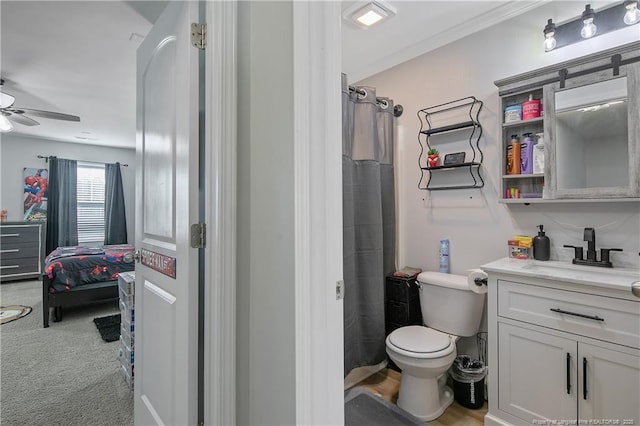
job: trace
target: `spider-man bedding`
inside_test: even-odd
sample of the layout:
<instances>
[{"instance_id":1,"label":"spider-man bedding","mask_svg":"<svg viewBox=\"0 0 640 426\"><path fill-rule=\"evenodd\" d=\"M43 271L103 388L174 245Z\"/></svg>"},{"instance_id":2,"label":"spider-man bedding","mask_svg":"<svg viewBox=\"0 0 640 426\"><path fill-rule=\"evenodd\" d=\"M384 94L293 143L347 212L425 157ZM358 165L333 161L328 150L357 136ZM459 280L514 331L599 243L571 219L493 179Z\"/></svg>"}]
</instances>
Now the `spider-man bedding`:
<instances>
[{"instance_id":1,"label":"spider-man bedding","mask_svg":"<svg viewBox=\"0 0 640 426\"><path fill-rule=\"evenodd\" d=\"M45 259L44 273L50 280L49 293L64 292L84 284L117 280L119 272L134 271L134 247L130 245L115 245L92 247L60 247L51 252Z\"/></svg>"},{"instance_id":2,"label":"spider-man bedding","mask_svg":"<svg viewBox=\"0 0 640 426\"><path fill-rule=\"evenodd\" d=\"M134 247L130 245L111 245L95 247L60 247L49 254L45 260L43 279L43 324L45 328L49 327L50 308L53 308L54 321L62 321L62 308L94 302L104 301L118 298L118 273L134 270Z\"/></svg>"}]
</instances>

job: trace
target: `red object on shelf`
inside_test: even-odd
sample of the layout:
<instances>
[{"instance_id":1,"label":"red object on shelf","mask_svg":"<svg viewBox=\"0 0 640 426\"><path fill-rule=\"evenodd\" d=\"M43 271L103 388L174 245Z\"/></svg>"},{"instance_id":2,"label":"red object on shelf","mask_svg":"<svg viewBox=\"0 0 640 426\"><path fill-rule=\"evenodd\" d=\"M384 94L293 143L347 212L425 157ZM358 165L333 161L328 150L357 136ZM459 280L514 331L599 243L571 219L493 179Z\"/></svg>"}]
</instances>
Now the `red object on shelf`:
<instances>
[{"instance_id":1,"label":"red object on shelf","mask_svg":"<svg viewBox=\"0 0 640 426\"><path fill-rule=\"evenodd\" d=\"M522 120L526 120L540 117L541 105L541 101L538 99L532 99L522 103Z\"/></svg>"},{"instance_id":2,"label":"red object on shelf","mask_svg":"<svg viewBox=\"0 0 640 426\"><path fill-rule=\"evenodd\" d=\"M438 165L439 159L439 155L428 155L428 166L431 167L435 167Z\"/></svg>"}]
</instances>

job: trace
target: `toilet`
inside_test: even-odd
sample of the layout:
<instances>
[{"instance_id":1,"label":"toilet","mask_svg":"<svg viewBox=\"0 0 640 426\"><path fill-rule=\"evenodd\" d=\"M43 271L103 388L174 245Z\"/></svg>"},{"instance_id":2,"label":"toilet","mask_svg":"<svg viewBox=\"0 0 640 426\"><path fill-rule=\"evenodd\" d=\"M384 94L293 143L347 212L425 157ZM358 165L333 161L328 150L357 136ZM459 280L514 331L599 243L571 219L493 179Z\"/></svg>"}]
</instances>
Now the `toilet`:
<instances>
[{"instance_id":1,"label":"toilet","mask_svg":"<svg viewBox=\"0 0 640 426\"><path fill-rule=\"evenodd\" d=\"M398 406L424 421L430 421L440 416L453 401L453 392L446 384L447 372L457 356L456 343L460 337L474 336L478 331L486 298L486 285L479 287L469 283L466 276L427 271L418 275L417 280L420 287L419 297L424 326L415 325L398 328L388 335L386 341L386 351L390 358L402 371L398 402Z\"/></svg>"}]
</instances>

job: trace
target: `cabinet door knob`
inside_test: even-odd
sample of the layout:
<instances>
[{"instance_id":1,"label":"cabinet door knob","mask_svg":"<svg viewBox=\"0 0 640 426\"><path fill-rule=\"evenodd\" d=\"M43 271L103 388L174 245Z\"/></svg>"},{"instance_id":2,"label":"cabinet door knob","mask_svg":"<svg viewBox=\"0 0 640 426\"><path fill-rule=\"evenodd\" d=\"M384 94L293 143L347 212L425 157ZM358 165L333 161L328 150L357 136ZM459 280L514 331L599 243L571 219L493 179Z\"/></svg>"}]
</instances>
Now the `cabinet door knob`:
<instances>
[{"instance_id":1,"label":"cabinet door knob","mask_svg":"<svg viewBox=\"0 0 640 426\"><path fill-rule=\"evenodd\" d=\"M637 297L640 297L640 281L636 281L631 284L631 290L633 295Z\"/></svg>"}]
</instances>

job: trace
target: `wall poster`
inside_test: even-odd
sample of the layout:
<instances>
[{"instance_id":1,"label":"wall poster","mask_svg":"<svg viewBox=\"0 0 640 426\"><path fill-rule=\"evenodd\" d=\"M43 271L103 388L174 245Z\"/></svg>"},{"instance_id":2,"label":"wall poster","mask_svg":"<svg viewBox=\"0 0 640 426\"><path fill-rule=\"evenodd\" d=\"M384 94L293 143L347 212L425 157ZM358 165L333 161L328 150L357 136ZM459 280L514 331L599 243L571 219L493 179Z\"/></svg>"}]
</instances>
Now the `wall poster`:
<instances>
[{"instance_id":1,"label":"wall poster","mask_svg":"<svg viewBox=\"0 0 640 426\"><path fill-rule=\"evenodd\" d=\"M23 191L24 221L42 221L46 220L47 199L48 175L48 170L41 168L23 168L23 179L24 187Z\"/></svg>"}]
</instances>

